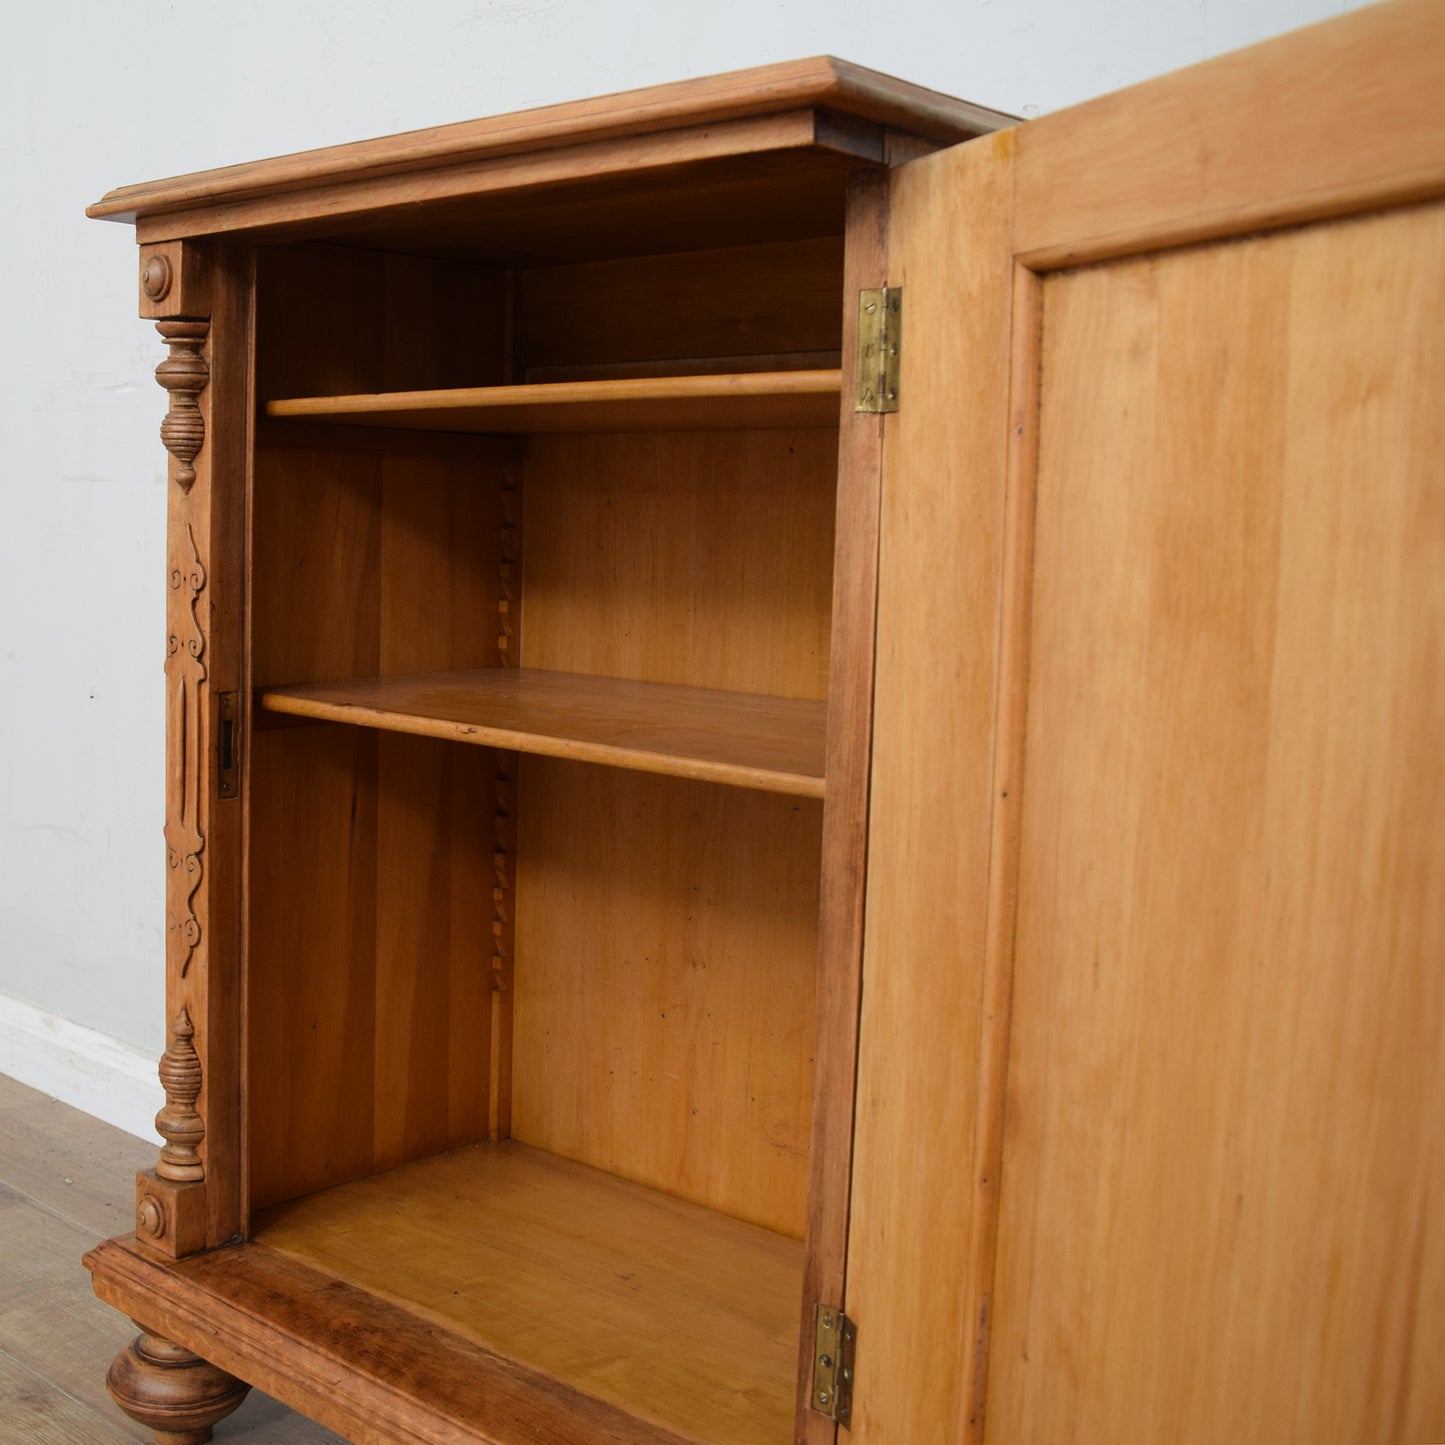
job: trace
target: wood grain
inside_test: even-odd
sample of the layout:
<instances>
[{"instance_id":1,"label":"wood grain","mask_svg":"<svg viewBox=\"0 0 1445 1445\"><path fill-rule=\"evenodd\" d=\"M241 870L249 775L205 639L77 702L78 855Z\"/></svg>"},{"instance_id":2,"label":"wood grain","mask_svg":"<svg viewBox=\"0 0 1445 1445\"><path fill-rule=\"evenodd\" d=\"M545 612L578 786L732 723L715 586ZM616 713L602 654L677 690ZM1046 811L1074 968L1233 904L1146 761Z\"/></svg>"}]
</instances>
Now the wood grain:
<instances>
[{"instance_id":1,"label":"wood grain","mask_svg":"<svg viewBox=\"0 0 1445 1445\"><path fill-rule=\"evenodd\" d=\"M113 1418L114 1410L104 1386L105 1370L117 1348L135 1332L82 1290L73 1289L79 1257L97 1241L93 1233L55 1216L40 1202L25 1199L5 1185L0 1185L0 1264L5 1282L4 1308L0 1310L0 1361L13 1360L58 1386L105 1421ZM0 1414L0 1431L9 1426L9 1420Z\"/></svg>"},{"instance_id":2,"label":"wood grain","mask_svg":"<svg viewBox=\"0 0 1445 1445\"><path fill-rule=\"evenodd\" d=\"M257 733L250 759L251 835L249 1030L251 1189L262 1204L486 1134L489 1113L490 909L482 884L491 850L494 757L479 750L452 750L432 741L327 728ZM502 480L509 464L491 456L272 444L257 452L253 528L253 677L259 685L277 679L383 674L412 666L479 665L495 658ZM331 1086L337 1076L354 1082L343 1095Z\"/></svg>"},{"instance_id":3,"label":"wood grain","mask_svg":"<svg viewBox=\"0 0 1445 1445\"><path fill-rule=\"evenodd\" d=\"M216 694L240 691L246 659L242 600L247 506L245 487L251 444L251 353L253 334L250 257L243 251L215 246L202 248L211 323L203 352L211 380L198 401L206 440L194 459L195 478L187 491L169 481L167 509L167 651L200 648L187 665L167 667L167 916L167 1022L185 1007L192 1021L204 1078L198 1106L204 1119L205 1241L211 1245L234 1236L242 1219L241 1063L238 1019L242 966L239 932L243 865L242 803L217 794ZM170 299L195 304L201 297L188 282L194 246L179 252L181 283Z\"/></svg>"},{"instance_id":4,"label":"wood grain","mask_svg":"<svg viewBox=\"0 0 1445 1445\"><path fill-rule=\"evenodd\" d=\"M494 262L540 259L580 260L599 254L592 236L562 235L590 212L598 217L600 234L622 244L620 251L604 246L603 254L645 254L660 248L646 223L648 201L689 188L702 205L682 203L660 229L676 244L662 249L693 249L719 240L709 233L707 187L696 184L716 174L733 181L747 198L741 230L730 224L729 242L763 241L807 235L788 193L791 178L802 180L811 208L855 164L881 159L882 134L826 125L813 110L792 111L640 136L608 139L418 171L336 182L319 188L267 193L240 200L202 200L192 207L136 217L137 237L147 245L171 239L240 233L273 239L326 238L371 245L381 236L412 237L419 201L436 207L444 225L468 216L475 225L493 212L503 219L503 235L490 239L474 234L462 255ZM769 224L766 202L775 203L782 214ZM414 250L409 242L384 249Z\"/></svg>"},{"instance_id":5,"label":"wood grain","mask_svg":"<svg viewBox=\"0 0 1445 1445\"><path fill-rule=\"evenodd\" d=\"M131 1135L106 1128L82 1113L0 1074L0 1183L48 1212L98 1237L128 1231L133 1221L133 1181L136 1171L153 1163L156 1146Z\"/></svg>"},{"instance_id":6,"label":"wood grain","mask_svg":"<svg viewBox=\"0 0 1445 1445\"><path fill-rule=\"evenodd\" d=\"M1431 1440L1444 1435L1445 1233L1437 1203L1445 1173L1445 959L1441 643L1445 633L1445 519L1437 466L1445 431L1434 397L1445 379L1445 209L1439 205L1076 272L1046 281L1036 571L1016 975L990 1425L994 1438L1384 1441Z\"/></svg>"},{"instance_id":7,"label":"wood grain","mask_svg":"<svg viewBox=\"0 0 1445 1445\"><path fill-rule=\"evenodd\" d=\"M415 1312L261 1244L236 1246L171 1262L128 1239L106 1241L85 1257L97 1295L117 1309L149 1320L190 1348L206 1348L215 1362L352 1440L407 1440L432 1445L490 1445L499 1438L573 1442L577 1445L701 1445L493 1353Z\"/></svg>"},{"instance_id":8,"label":"wood grain","mask_svg":"<svg viewBox=\"0 0 1445 1445\"><path fill-rule=\"evenodd\" d=\"M530 667L819 701L826 697L837 440L829 430L531 438L526 465L523 664Z\"/></svg>"},{"instance_id":9,"label":"wood grain","mask_svg":"<svg viewBox=\"0 0 1445 1445\"><path fill-rule=\"evenodd\" d=\"M831 1421L810 1408L816 1321L808 1302L840 1305L844 1295L860 995L872 727L879 533L884 423L882 416L856 412L851 395L841 398L826 765L828 788L823 823L816 1003L816 1040L803 1310L799 1336L797 1437L805 1445L830 1445L837 1432ZM849 187L844 297L881 285L887 278L888 181L882 174L860 173ZM857 347L858 306L844 305L843 344L848 355Z\"/></svg>"},{"instance_id":10,"label":"wood grain","mask_svg":"<svg viewBox=\"0 0 1445 1445\"><path fill-rule=\"evenodd\" d=\"M113 1354L135 1331L129 1320L92 1297L86 1277L76 1265L81 1252L106 1234L125 1231L132 1217L131 1181L137 1168L154 1158L154 1146L0 1075L0 1276L6 1280L5 1304L0 1309L0 1419L20 1439L66 1445L74 1441L111 1445L153 1439L115 1410L102 1384ZM336 1438L254 1391L229 1430L253 1441L319 1442Z\"/></svg>"},{"instance_id":11,"label":"wood grain","mask_svg":"<svg viewBox=\"0 0 1445 1445\"><path fill-rule=\"evenodd\" d=\"M1417 200L1445 192L1445 11L1433 0L1391 0L1045 117L1019 129L1015 250L1029 266L1044 269Z\"/></svg>"},{"instance_id":12,"label":"wood grain","mask_svg":"<svg viewBox=\"0 0 1445 1445\"><path fill-rule=\"evenodd\" d=\"M792 1392L792 1333L799 1285L800 1247L791 1241L514 1143L475 1146L271 1211L257 1222L257 1239L362 1288L399 1302L503 1356L690 1438L728 1445L787 1440ZM712 1348L720 1333L731 1342L726 1353Z\"/></svg>"},{"instance_id":13,"label":"wood grain","mask_svg":"<svg viewBox=\"0 0 1445 1445\"><path fill-rule=\"evenodd\" d=\"M277 399L266 403L267 416L364 425L488 433L587 432L816 427L835 425L842 376L836 369L561 382L452 390Z\"/></svg>"},{"instance_id":14,"label":"wood grain","mask_svg":"<svg viewBox=\"0 0 1445 1445\"><path fill-rule=\"evenodd\" d=\"M820 807L811 801L529 758L523 761L519 825L513 1129L514 1137L797 1237L803 1233L812 1084Z\"/></svg>"},{"instance_id":15,"label":"wood grain","mask_svg":"<svg viewBox=\"0 0 1445 1445\"><path fill-rule=\"evenodd\" d=\"M977 1327L973 1214L980 1204L976 1131L990 863L997 668L1008 424L1012 261L1000 244L1010 233L1009 135L916 161L895 171L890 192L889 283L904 286L907 338L901 382L905 403L885 427L867 897L846 1309L859 1326L859 1364L851 1430L854 1437L899 1445L965 1439Z\"/></svg>"},{"instance_id":16,"label":"wood grain","mask_svg":"<svg viewBox=\"0 0 1445 1445\"><path fill-rule=\"evenodd\" d=\"M17 1440L24 1440L30 1445L116 1445L120 1442L145 1439L134 1428L123 1430L104 1415L65 1394L35 1371L29 1370L5 1353L0 1352L0 1414Z\"/></svg>"},{"instance_id":17,"label":"wood grain","mask_svg":"<svg viewBox=\"0 0 1445 1445\"><path fill-rule=\"evenodd\" d=\"M824 705L796 699L783 699L546 671L499 667L266 690L259 703L274 712L428 736L809 797L823 796Z\"/></svg>"},{"instance_id":18,"label":"wood grain","mask_svg":"<svg viewBox=\"0 0 1445 1445\"><path fill-rule=\"evenodd\" d=\"M206 200L235 199L439 165L454 166L482 155L503 155L550 146L574 146L588 139L632 135L817 105L950 142L1011 122L1012 118L845 62L823 57L768 66L306 152L112 191L87 214L123 218Z\"/></svg>"},{"instance_id":19,"label":"wood grain","mask_svg":"<svg viewBox=\"0 0 1445 1445\"><path fill-rule=\"evenodd\" d=\"M257 249L257 385L260 398L492 385L508 380L509 349L505 343L510 288L506 273L494 268L355 247L309 242Z\"/></svg>"},{"instance_id":20,"label":"wood grain","mask_svg":"<svg viewBox=\"0 0 1445 1445\"><path fill-rule=\"evenodd\" d=\"M742 369L730 363L703 367L698 358L779 357L773 368L810 365L795 358L840 350L843 237L826 235L808 239L525 269L517 277L517 329L524 379L534 382L584 379L590 369L629 363L663 369L683 361L699 372L722 373ZM837 366L836 360L811 366Z\"/></svg>"}]
</instances>

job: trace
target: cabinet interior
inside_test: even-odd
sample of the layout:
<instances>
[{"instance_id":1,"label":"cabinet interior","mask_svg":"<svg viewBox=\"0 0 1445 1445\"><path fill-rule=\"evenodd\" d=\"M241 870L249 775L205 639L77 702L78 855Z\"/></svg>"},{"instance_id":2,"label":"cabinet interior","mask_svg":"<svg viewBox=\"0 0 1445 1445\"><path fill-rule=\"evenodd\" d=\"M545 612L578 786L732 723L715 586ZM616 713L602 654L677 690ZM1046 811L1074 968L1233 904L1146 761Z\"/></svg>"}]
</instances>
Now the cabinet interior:
<instances>
[{"instance_id":1,"label":"cabinet interior","mask_svg":"<svg viewBox=\"0 0 1445 1445\"><path fill-rule=\"evenodd\" d=\"M843 236L834 233L654 254L607 255L533 267L312 242L258 248L250 550L246 1154L251 1236L437 1319L499 1353L700 1441L788 1440L794 1411L810 1166L824 755L837 471Z\"/></svg>"}]
</instances>

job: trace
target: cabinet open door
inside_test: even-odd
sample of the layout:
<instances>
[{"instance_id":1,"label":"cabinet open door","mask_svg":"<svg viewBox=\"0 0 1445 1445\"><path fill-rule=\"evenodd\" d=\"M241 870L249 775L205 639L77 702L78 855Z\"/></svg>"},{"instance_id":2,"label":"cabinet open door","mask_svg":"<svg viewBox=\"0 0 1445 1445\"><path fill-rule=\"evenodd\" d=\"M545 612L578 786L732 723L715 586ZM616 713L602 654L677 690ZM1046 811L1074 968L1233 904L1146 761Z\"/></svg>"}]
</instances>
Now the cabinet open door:
<instances>
[{"instance_id":1,"label":"cabinet open door","mask_svg":"<svg viewBox=\"0 0 1445 1445\"><path fill-rule=\"evenodd\" d=\"M885 428L871 821L847 1306L860 1334L852 1435L868 1442L1204 1442L1378 1445L1445 1440L1445 306L1445 11L1430 2L1382 6L901 167L889 185L888 283L903 288L901 404Z\"/></svg>"}]
</instances>

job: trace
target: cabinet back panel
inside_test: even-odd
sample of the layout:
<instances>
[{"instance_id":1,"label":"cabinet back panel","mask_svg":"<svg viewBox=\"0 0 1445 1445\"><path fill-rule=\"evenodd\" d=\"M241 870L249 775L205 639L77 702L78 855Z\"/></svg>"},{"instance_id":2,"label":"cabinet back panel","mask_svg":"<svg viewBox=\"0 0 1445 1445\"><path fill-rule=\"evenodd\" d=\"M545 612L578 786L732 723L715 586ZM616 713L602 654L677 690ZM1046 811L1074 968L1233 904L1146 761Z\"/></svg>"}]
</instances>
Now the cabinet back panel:
<instances>
[{"instance_id":1,"label":"cabinet back panel","mask_svg":"<svg viewBox=\"0 0 1445 1445\"><path fill-rule=\"evenodd\" d=\"M337 245L307 243L258 249L257 384L261 401L280 397L498 384L506 379L509 354L509 280L506 272L471 265Z\"/></svg>"},{"instance_id":2,"label":"cabinet back panel","mask_svg":"<svg viewBox=\"0 0 1445 1445\"><path fill-rule=\"evenodd\" d=\"M490 665L497 661L497 604L501 589L502 487L512 480L511 463L497 459L486 443L421 444L407 453L353 430L327 446L324 428L306 428L306 445L285 445L274 428L255 456L251 555L253 687Z\"/></svg>"},{"instance_id":3,"label":"cabinet back panel","mask_svg":"<svg viewBox=\"0 0 1445 1445\"><path fill-rule=\"evenodd\" d=\"M517 874L517 956L514 993L513 1137L799 1238L805 1221L811 1105L821 803L739 789L530 757L522 759Z\"/></svg>"},{"instance_id":4,"label":"cabinet back panel","mask_svg":"<svg viewBox=\"0 0 1445 1445\"><path fill-rule=\"evenodd\" d=\"M491 751L337 726L261 727L251 750L248 966L249 1151L253 1206L303 1194L486 1135L490 1083L490 862L497 759ZM253 514L253 675L256 684L485 665L496 660L501 488L507 466L457 448L406 453L349 440L334 448L269 444L257 449Z\"/></svg>"},{"instance_id":5,"label":"cabinet back panel","mask_svg":"<svg viewBox=\"0 0 1445 1445\"><path fill-rule=\"evenodd\" d=\"M841 343L842 237L824 238L534 269L518 275L516 345L527 380L548 381L612 375L836 365Z\"/></svg>"},{"instance_id":6,"label":"cabinet back panel","mask_svg":"<svg viewBox=\"0 0 1445 1445\"><path fill-rule=\"evenodd\" d=\"M534 437L529 442L526 477L522 660L527 666L791 697L826 698L838 431L829 429Z\"/></svg>"}]
</instances>

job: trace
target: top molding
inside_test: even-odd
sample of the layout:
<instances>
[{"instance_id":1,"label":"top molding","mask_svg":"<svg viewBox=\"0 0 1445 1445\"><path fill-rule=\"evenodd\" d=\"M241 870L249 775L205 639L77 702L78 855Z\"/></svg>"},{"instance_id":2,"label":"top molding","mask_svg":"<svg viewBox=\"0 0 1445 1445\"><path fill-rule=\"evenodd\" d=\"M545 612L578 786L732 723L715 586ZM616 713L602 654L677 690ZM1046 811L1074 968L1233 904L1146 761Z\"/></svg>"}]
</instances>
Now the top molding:
<instances>
[{"instance_id":1,"label":"top molding","mask_svg":"<svg viewBox=\"0 0 1445 1445\"><path fill-rule=\"evenodd\" d=\"M751 69L324 148L118 188L87 209L89 217L131 222L172 212L415 172L590 142L814 108L894 128L945 146L1015 124L1016 118L827 56Z\"/></svg>"}]
</instances>

